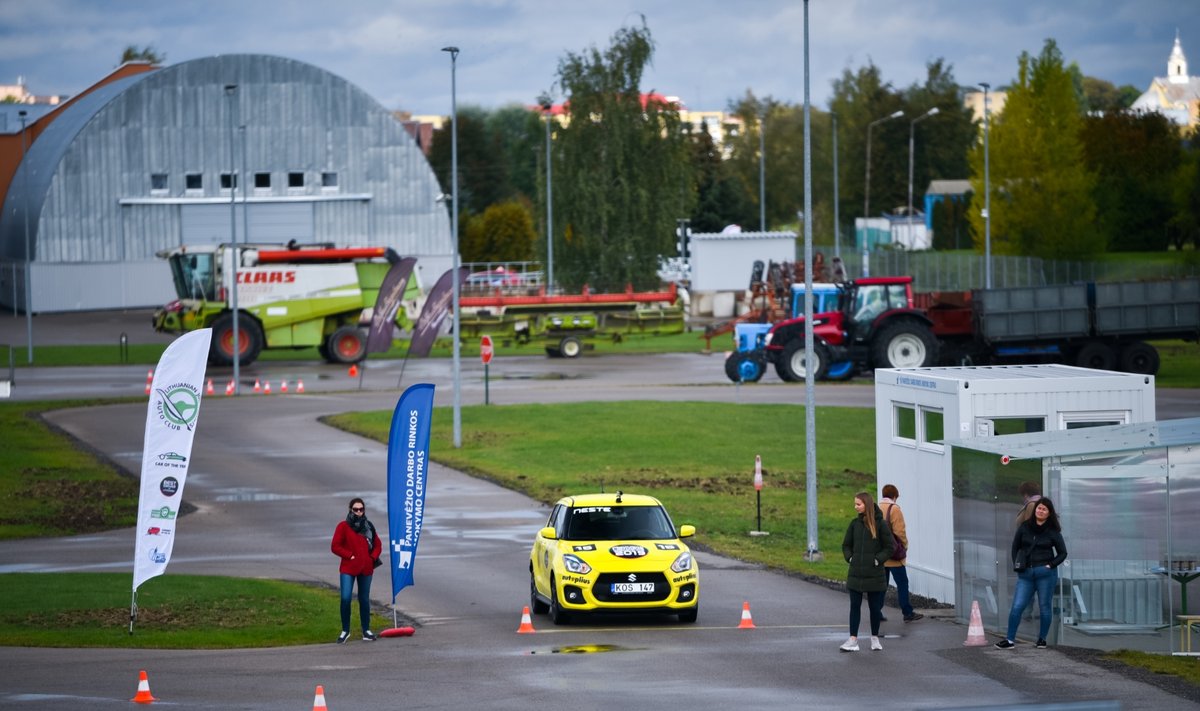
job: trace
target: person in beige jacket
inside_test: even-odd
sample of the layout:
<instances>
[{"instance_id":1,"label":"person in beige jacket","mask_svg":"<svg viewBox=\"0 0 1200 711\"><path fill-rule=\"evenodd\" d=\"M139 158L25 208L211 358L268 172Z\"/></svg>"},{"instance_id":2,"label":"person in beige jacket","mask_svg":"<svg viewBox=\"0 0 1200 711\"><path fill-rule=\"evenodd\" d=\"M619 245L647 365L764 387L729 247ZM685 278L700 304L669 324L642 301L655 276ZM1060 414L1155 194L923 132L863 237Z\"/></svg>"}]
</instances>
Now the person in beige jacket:
<instances>
[{"instance_id":1,"label":"person in beige jacket","mask_svg":"<svg viewBox=\"0 0 1200 711\"><path fill-rule=\"evenodd\" d=\"M907 552L908 541L903 513L896 501L899 495L897 487L892 484L887 484L882 489L883 498L878 502L884 519L890 527L897 542L901 543ZM905 622L912 622L923 618L923 614L915 612L911 604L909 592L909 584L906 567L906 560L903 558L899 560L890 559L885 562L885 573L894 580L897 590L898 600Z\"/></svg>"}]
</instances>

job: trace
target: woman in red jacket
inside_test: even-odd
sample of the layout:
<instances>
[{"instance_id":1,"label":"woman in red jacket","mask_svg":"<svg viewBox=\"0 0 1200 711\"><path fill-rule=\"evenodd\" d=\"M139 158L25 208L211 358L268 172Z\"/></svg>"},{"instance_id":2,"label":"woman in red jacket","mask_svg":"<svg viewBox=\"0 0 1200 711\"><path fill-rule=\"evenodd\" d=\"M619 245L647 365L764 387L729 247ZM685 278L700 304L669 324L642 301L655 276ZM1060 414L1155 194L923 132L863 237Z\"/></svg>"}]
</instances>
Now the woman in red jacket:
<instances>
[{"instance_id":1,"label":"woman in red jacket","mask_svg":"<svg viewBox=\"0 0 1200 711\"><path fill-rule=\"evenodd\" d=\"M347 518L336 526L331 545L331 551L341 558L340 570L341 620L342 630L337 640L338 645L344 643L349 636L353 587L357 581L360 619L364 641L373 641L377 638L370 628L370 587L376 559L380 556L382 546L374 526L366 517L364 501L360 498L351 499Z\"/></svg>"}]
</instances>

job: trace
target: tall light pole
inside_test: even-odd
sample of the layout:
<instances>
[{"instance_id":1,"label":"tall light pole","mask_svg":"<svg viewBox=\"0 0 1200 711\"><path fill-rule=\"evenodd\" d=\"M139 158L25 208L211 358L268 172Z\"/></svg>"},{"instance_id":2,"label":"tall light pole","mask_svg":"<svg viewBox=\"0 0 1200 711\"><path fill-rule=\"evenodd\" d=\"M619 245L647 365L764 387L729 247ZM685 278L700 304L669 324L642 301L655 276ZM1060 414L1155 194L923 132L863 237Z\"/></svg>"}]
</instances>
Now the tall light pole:
<instances>
[{"instance_id":1,"label":"tall light pole","mask_svg":"<svg viewBox=\"0 0 1200 711\"><path fill-rule=\"evenodd\" d=\"M983 214L985 222L985 288L992 288L992 275L990 237L990 165L989 130L989 105L988 92L990 84L982 81L979 85L983 88L984 94L983 106L984 120L985 162L985 204Z\"/></svg>"},{"instance_id":2,"label":"tall light pole","mask_svg":"<svg viewBox=\"0 0 1200 711\"><path fill-rule=\"evenodd\" d=\"M840 259L840 232L839 199L838 195L839 185L838 156L837 131L837 113L830 111L832 126L833 180L834 240L834 256Z\"/></svg>"},{"instance_id":3,"label":"tall light pole","mask_svg":"<svg viewBox=\"0 0 1200 711\"><path fill-rule=\"evenodd\" d=\"M29 181L30 166L24 164L27 152L27 110L19 110L18 114L21 122L22 150L22 163L24 203L22 212L24 220L25 284L25 309L27 325L27 359L29 364L33 364L32 306L31 277L31 263L32 257L29 227L29 208L30 204Z\"/></svg>"},{"instance_id":4,"label":"tall light pole","mask_svg":"<svg viewBox=\"0 0 1200 711\"><path fill-rule=\"evenodd\" d=\"M870 196L871 156L872 142L872 130L875 125L897 118L903 117L903 111L898 110L891 114L872 122L868 126L866 149L866 165L865 176L863 237L862 242L862 276L869 276L869 226L870 212L869 208Z\"/></svg>"},{"instance_id":5,"label":"tall light pole","mask_svg":"<svg viewBox=\"0 0 1200 711\"><path fill-rule=\"evenodd\" d=\"M809 561L821 561L823 557L819 549L817 509L817 467L815 421L815 376L811 358L814 351L813 315L812 216L811 149L809 75L809 28L808 15L809 1L804 0L804 221L804 241L805 283L804 310L805 317L804 338L806 354L805 380L806 496L807 544L805 559Z\"/></svg>"},{"instance_id":6,"label":"tall light pole","mask_svg":"<svg viewBox=\"0 0 1200 711\"><path fill-rule=\"evenodd\" d=\"M914 163L915 130L915 126L918 122L935 115L939 113L939 109L935 106L920 116L914 119L910 123L909 153L908 172L908 193L907 210L906 214L908 227L908 237L911 242L913 239L912 231L913 197Z\"/></svg>"},{"instance_id":7,"label":"tall light pole","mask_svg":"<svg viewBox=\"0 0 1200 711\"><path fill-rule=\"evenodd\" d=\"M766 229L765 200L765 128L766 108L760 105L759 142L759 151L760 212L760 231L765 233Z\"/></svg>"},{"instance_id":8,"label":"tall light pole","mask_svg":"<svg viewBox=\"0 0 1200 711\"><path fill-rule=\"evenodd\" d=\"M457 170L457 121L456 98L456 59L460 49L455 46L448 46L441 49L451 55L452 97L451 127L452 151L451 160L452 176L452 210L451 214L452 228L452 303L453 317L452 328L453 348L453 446L458 449L462 447L461 428L461 380L460 357L460 311L459 288L458 209L459 202Z\"/></svg>"},{"instance_id":9,"label":"tall light pole","mask_svg":"<svg viewBox=\"0 0 1200 711\"><path fill-rule=\"evenodd\" d=\"M546 283L547 293L553 293L553 227L552 194L552 169L551 138L552 104L549 94L544 94L542 98L542 106L546 122L546 183L547 205L547 225L546 229L547 245L547 264Z\"/></svg>"},{"instance_id":10,"label":"tall light pole","mask_svg":"<svg viewBox=\"0 0 1200 711\"><path fill-rule=\"evenodd\" d=\"M238 297L238 268L240 260L238 249L236 226L236 191L238 182L235 154L235 136L234 125L235 101L238 88L238 84L225 84L224 89L228 102L228 125L230 149L230 188L232 273L230 277L230 302L232 314L232 344L233 392L236 395L240 394L240 335Z\"/></svg>"}]
</instances>

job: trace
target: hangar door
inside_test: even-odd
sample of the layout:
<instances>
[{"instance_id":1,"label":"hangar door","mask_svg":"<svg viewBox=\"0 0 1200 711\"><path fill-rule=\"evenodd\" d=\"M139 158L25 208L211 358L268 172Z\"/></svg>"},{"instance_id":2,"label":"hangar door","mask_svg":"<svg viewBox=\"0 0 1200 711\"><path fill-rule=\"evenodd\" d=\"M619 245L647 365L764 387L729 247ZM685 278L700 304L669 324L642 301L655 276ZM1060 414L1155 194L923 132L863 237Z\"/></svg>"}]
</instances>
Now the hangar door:
<instances>
[{"instance_id":1,"label":"hangar door","mask_svg":"<svg viewBox=\"0 0 1200 711\"><path fill-rule=\"evenodd\" d=\"M308 202L264 203L237 203L234 207L238 242L281 243L294 239L300 242L312 242L314 233L313 204ZM188 245L226 243L231 241L231 224L230 205L226 204L198 204L181 206L182 243ZM250 211L244 215L243 210L248 207Z\"/></svg>"}]
</instances>

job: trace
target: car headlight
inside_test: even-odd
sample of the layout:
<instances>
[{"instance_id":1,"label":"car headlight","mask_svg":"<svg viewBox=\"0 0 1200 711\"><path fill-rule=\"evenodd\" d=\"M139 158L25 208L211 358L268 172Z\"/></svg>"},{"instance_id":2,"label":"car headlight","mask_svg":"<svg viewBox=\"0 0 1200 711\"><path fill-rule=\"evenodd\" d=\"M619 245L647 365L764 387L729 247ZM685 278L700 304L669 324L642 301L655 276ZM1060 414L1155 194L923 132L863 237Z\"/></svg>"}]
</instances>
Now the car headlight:
<instances>
[{"instance_id":1,"label":"car headlight","mask_svg":"<svg viewBox=\"0 0 1200 711\"><path fill-rule=\"evenodd\" d=\"M591 566L576 556L569 554L563 555L563 563L567 571L576 574L588 574L591 570Z\"/></svg>"},{"instance_id":2,"label":"car headlight","mask_svg":"<svg viewBox=\"0 0 1200 711\"><path fill-rule=\"evenodd\" d=\"M681 573L692 568L693 560L691 553L685 551L679 555L671 565L670 567L673 572L677 573Z\"/></svg>"}]
</instances>

